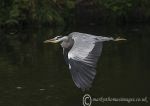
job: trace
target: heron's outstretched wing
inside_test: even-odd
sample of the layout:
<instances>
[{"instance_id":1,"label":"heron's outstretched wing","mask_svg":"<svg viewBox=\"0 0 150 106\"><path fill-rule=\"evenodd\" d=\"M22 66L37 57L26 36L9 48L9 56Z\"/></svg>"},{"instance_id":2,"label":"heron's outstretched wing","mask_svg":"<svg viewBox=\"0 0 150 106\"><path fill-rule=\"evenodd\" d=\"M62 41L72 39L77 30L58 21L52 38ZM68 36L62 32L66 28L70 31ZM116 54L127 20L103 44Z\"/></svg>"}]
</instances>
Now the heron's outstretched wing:
<instances>
[{"instance_id":1,"label":"heron's outstretched wing","mask_svg":"<svg viewBox=\"0 0 150 106\"><path fill-rule=\"evenodd\" d=\"M87 34L80 33L74 32L75 33L71 33L72 39L74 40L74 44L70 51L69 51L68 55L69 69L70 69L73 80L77 87L82 89L83 90L90 88L94 78L95 78L96 72L95 68L97 63L98 57L100 56L102 49L102 40L101 42L98 38L98 36L95 36Z\"/></svg>"}]
</instances>

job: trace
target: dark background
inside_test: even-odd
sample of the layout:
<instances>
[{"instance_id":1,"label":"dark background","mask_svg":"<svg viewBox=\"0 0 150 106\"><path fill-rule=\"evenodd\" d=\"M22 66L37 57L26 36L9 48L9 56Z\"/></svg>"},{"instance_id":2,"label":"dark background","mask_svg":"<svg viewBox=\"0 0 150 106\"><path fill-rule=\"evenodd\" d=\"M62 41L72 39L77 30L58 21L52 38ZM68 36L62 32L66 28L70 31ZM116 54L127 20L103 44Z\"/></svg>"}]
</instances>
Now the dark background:
<instances>
[{"instance_id":1,"label":"dark background","mask_svg":"<svg viewBox=\"0 0 150 106\"><path fill-rule=\"evenodd\" d=\"M150 6L149 5L150 1L146 0L75 0L10 0L1 0L0 7L0 106L82 106L82 96L87 93L96 98L103 97L114 97L118 98L122 97L127 98L139 98L148 97L150 103L150 88L149 84L150 80L149 56L150 52L150 27L149 23L150 13ZM62 49L59 44L51 45L53 44L44 44L43 41L58 35L66 35L73 31L77 31L92 34L99 36L117 37L120 36L128 40L124 42L104 42L104 45L102 54L97 65L97 74L92 87L89 91L83 92L74 85L68 67L63 58ZM108 102L104 103L100 102L94 102L91 106L109 106L114 105L114 106L149 105L149 103L139 102L128 103L126 102Z\"/></svg>"}]
</instances>

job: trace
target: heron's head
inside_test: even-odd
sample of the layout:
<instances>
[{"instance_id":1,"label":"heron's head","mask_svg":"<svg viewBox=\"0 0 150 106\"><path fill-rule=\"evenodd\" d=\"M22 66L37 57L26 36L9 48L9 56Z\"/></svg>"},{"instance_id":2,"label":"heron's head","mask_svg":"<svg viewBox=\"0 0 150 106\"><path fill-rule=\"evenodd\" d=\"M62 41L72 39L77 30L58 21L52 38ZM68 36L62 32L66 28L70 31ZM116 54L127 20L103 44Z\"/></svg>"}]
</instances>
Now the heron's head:
<instances>
[{"instance_id":1,"label":"heron's head","mask_svg":"<svg viewBox=\"0 0 150 106\"><path fill-rule=\"evenodd\" d=\"M45 40L44 43L58 43L62 41L67 40L69 38L66 36L57 36L51 39Z\"/></svg>"}]
</instances>

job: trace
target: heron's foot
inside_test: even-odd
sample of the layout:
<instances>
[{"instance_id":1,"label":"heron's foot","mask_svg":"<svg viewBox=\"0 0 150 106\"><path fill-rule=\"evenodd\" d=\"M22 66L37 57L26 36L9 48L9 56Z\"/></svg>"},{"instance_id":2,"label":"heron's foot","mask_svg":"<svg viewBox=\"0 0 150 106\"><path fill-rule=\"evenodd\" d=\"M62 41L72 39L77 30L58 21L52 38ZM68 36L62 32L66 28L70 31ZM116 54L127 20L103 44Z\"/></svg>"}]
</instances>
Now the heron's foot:
<instances>
[{"instance_id":1,"label":"heron's foot","mask_svg":"<svg viewBox=\"0 0 150 106\"><path fill-rule=\"evenodd\" d=\"M127 40L127 39L119 37L118 37L112 41L123 41Z\"/></svg>"}]
</instances>

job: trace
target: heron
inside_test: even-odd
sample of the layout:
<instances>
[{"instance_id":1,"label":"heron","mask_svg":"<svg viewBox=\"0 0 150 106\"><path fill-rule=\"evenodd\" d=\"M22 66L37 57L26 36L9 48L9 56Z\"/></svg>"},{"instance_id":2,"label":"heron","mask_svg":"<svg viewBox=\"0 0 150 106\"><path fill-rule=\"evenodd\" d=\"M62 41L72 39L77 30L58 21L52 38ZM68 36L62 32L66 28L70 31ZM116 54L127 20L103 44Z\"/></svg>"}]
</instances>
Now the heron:
<instances>
[{"instance_id":1,"label":"heron","mask_svg":"<svg viewBox=\"0 0 150 106\"><path fill-rule=\"evenodd\" d=\"M51 39L45 40L44 43L60 43L63 49L63 52L64 58L66 62L69 67L73 81L77 87L81 89L82 91L89 90L92 86L92 84L96 74L96 66L99 58L102 52L103 42L108 41L118 41L127 40L119 37L115 39L116 38L110 37L98 36L90 34L77 32L73 32L66 36L57 36Z\"/></svg>"}]
</instances>

